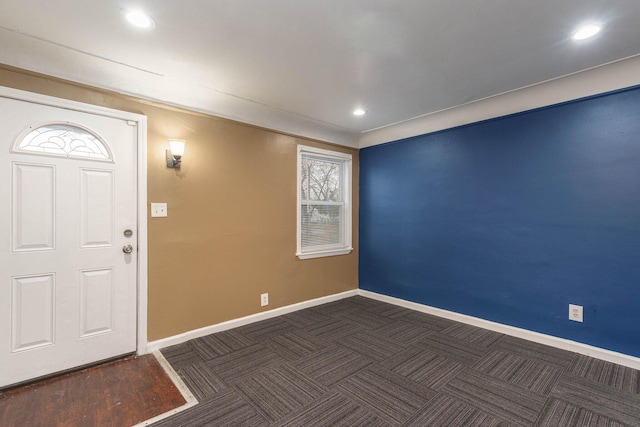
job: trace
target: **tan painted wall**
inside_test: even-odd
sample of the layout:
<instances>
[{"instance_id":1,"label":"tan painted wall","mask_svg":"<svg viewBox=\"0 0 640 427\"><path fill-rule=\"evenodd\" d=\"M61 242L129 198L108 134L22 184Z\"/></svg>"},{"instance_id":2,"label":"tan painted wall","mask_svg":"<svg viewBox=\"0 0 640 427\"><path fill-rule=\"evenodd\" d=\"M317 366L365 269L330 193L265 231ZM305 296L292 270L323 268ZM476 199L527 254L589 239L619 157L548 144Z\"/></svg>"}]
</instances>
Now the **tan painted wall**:
<instances>
[{"instance_id":1,"label":"tan painted wall","mask_svg":"<svg viewBox=\"0 0 640 427\"><path fill-rule=\"evenodd\" d=\"M165 218L149 218L149 290L148 337L151 341L247 315L357 288L357 272L358 154L356 150L290 136L244 124L160 105L7 67L0 67L0 85L146 115L148 119L148 202L168 202L169 217ZM351 153L353 157L354 189L353 229L355 250L349 255L300 261L295 257L296 241L296 144L309 145ZM164 155L169 137L187 139L182 170L166 169ZM270 306L260 307L260 293L269 292Z\"/></svg>"}]
</instances>

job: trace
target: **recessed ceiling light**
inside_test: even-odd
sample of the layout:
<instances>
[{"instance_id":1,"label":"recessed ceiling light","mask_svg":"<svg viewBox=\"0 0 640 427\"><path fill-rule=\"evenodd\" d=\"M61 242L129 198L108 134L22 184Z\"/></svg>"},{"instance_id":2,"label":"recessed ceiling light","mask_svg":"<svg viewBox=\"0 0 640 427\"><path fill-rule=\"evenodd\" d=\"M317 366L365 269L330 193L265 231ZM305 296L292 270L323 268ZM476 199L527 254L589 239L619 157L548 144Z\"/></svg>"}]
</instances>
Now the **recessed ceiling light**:
<instances>
[{"instance_id":1,"label":"recessed ceiling light","mask_svg":"<svg viewBox=\"0 0 640 427\"><path fill-rule=\"evenodd\" d=\"M356 116L362 116L366 114L366 110L359 108L357 109L355 109L352 114Z\"/></svg>"},{"instance_id":2,"label":"recessed ceiling light","mask_svg":"<svg viewBox=\"0 0 640 427\"><path fill-rule=\"evenodd\" d=\"M583 40L594 36L602 30L602 24L598 23L591 23L580 26L572 35L573 40Z\"/></svg>"},{"instance_id":3,"label":"recessed ceiling light","mask_svg":"<svg viewBox=\"0 0 640 427\"><path fill-rule=\"evenodd\" d=\"M127 21L134 26L139 28L146 29L152 29L156 27L156 22L147 14L139 10L123 10L122 12Z\"/></svg>"}]
</instances>

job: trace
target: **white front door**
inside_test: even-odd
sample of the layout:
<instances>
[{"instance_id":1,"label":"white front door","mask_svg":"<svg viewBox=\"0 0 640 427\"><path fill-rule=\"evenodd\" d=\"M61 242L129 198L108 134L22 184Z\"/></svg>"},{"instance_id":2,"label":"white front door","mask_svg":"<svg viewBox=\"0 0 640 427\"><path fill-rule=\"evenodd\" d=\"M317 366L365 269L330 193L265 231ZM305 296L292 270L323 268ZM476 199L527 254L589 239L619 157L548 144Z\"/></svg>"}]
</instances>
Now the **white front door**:
<instances>
[{"instance_id":1,"label":"white front door","mask_svg":"<svg viewBox=\"0 0 640 427\"><path fill-rule=\"evenodd\" d=\"M135 123L94 114L7 98L0 96L0 387L136 351L137 315L137 128Z\"/></svg>"}]
</instances>

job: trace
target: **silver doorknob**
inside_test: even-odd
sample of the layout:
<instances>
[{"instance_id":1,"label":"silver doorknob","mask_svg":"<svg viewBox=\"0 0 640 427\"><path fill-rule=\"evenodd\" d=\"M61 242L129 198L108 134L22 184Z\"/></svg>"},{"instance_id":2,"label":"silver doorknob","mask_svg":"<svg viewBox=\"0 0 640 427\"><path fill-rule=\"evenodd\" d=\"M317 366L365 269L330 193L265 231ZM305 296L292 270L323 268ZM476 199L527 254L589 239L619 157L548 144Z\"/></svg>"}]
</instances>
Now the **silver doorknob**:
<instances>
[{"instance_id":1,"label":"silver doorknob","mask_svg":"<svg viewBox=\"0 0 640 427\"><path fill-rule=\"evenodd\" d=\"M124 245L122 249L124 253L128 253L126 254L132 253L133 249L132 245Z\"/></svg>"}]
</instances>

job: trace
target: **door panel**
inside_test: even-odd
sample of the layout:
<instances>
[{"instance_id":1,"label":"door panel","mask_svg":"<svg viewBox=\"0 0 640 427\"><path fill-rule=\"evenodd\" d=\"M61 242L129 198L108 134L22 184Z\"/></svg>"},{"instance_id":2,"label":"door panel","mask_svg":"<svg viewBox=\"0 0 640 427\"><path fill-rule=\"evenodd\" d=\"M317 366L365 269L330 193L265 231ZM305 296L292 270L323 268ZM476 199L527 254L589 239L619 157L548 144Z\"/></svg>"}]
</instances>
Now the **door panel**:
<instances>
[{"instance_id":1,"label":"door panel","mask_svg":"<svg viewBox=\"0 0 640 427\"><path fill-rule=\"evenodd\" d=\"M112 268L98 270L82 271L80 282L81 287L80 292L81 296L80 300L81 314L81 337L86 337L97 334L109 332L113 331L114 303L114 295L115 291L114 280L114 272Z\"/></svg>"},{"instance_id":2,"label":"door panel","mask_svg":"<svg viewBox=\"0 0 640 427\"><path fill-rule=\"evenodd\" d=\"M122 249L126 244L137 248L137 158L137 128L120 119L0 97L0 387L136 351L137 317L137 251L126 255ZM21 151L15 142L27 134L30 142ZM124 229L134 230L131 237L124 236ZM72 137L74 129L79 129L81 133Z\"/></svg>"},{"instance_id":3,"label":"door panel","mask_svg":"<svg viewBox=\"0 0 640 427\"><path fill-rule=\"evenodd\" d=\"M53 273L48 275L17 277L12 278L11 300L12 300L11 322L13 338L12 343L12 352L16 353L22 351L50 345L54 343L54 289L55 277Z\"/></svg>"},{"instance_id":4,"label":"door panel","mask_svg":"<svg viewBox=\"0 0 640 427\"><path fill-rule=\"evenodd\" d=\"M13 163L12 180L13 184L12 213L13 251L52 250L54 244L55 224L54 211L55 189L55 167L47 165Z\"/></svg>"},{"instance_id":5,"label":"door panel","mask_svg":"<svg viewBox=\"0 0 640 427\"><path fill-rule=\"evenodd\" d=\"M87 248L104 246L108 247L113 245L114 220L114 185L113 172L106 170L100 170L80 169L80 183L81 187L80 196L80 222L81 230L80 234L81 238L80 243L81 248Z\"/></svg>"}]
</instances>

